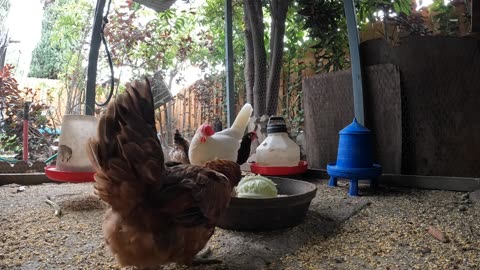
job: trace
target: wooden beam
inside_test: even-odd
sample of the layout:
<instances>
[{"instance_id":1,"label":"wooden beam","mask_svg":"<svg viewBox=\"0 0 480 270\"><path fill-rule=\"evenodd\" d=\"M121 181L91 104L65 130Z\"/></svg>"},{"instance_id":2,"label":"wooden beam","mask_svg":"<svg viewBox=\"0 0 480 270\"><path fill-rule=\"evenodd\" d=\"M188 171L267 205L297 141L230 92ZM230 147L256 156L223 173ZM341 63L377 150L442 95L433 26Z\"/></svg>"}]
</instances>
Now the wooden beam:
<instances>
[{"instance_id":1,"label":"wooden beam","mask_svg":"<svg viewBox=\"0 0 480 270\"><path fill-rule=\"evenodd\" d=\"M44 173L11 173L3 174L4 173L0 174L0 186L3 185L11 184L28 185L34 185L46 183L61 183L63 182L54 181L47 178Z\"/></svg>"},{"instance_id":2,"label":"wooden beam","mask_svg":"<svg viewBox=\"0 0 480 270\"><path fill-rule=\"evenodd\" d=\"M480 189L480 178L479 178L444 176L433 176L413 175L391 174L382 174L379 179L379 184L383 186L399 187L410 188L454 191L469 192ZM315 170L309 169L302 177L306 179L309 178L313 178L328 179L329 177L326 170ZM369 184L368 180L361 180L360 183ZM347 180L339 180L342 181L349 181Z\"/></svg>"},{"instance_id":3,"label":"wooden beam","mask_svg":"<svg viewBox=\"0 0 480 270\"><path fill-rule=\"evenodd\" d=\"M409 175L383 174L379 180L379 184L389 186L416 188L424 189L445 190L466 192L473 191L480 189L480 178L454 177L431 176Z\"/></svg>"}]
</instances>

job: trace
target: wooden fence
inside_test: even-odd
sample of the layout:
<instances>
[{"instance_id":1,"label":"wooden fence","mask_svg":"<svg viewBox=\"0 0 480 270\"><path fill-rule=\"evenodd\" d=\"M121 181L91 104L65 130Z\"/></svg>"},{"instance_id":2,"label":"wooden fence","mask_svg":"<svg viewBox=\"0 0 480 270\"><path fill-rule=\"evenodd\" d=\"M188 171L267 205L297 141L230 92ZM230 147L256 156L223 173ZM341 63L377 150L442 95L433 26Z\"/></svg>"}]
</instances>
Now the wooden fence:
<instances>
[{"instance_id":1,"label":"wooden fence","mask_svg":"<svg viewBox=\"0 0 480 270\"><path fill-rule=\"evenodd\" d=\"M177 128L186 138L192 138L196 130L201 124L206 123L213 124L217 119L225 124L226 116L225 112L224 91L220 82L210 83L200 80L194 84L182 90L169 102L159 108L156 113L157 129L168 142L172 143L173 134ZM239 104L243 103L243 99L237 99L236 99Z\"/></svg>"}]
</instances>

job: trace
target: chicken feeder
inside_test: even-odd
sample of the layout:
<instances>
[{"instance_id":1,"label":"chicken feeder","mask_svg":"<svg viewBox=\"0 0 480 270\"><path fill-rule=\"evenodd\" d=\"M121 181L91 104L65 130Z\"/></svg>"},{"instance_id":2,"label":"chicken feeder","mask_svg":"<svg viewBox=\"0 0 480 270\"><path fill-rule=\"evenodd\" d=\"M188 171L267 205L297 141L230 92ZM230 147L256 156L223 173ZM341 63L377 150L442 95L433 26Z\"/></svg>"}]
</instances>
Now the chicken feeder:
<instances>
[{"instance_id":1,"label":"chicken feeder","mask_svg":"<svg viewBox=\"0 0 480 270\"><path fill-rule=\"evenodd\" d=\"M370 184L372 188L376 185L377 179L380 175L382 171L381 165L373 163L373 159L371 139L371 131L358 123L356 119L354 118L353 122L339 132L339 138L337 162L327 164L327 173L330 175L329 186L337 186L337 178L350 179L349 196L358 196L358 180L370 180Z\"/></svg>"},{"instance_id":2,"label":"chicken feeder","mask_svg":"<svg viewBox=\"0 0 480 270\"><path fill-rule=\"evenodd\" d=\"M86 115L64 115L62 120L61 135L60 133L58 154L55 166L49 166L45 167L45 173L47 177L54 181L71 182L93 182L95 171L87 155L87 145L89 138L96 136L98 121L94 116Z\"/></svg>"}]
</instances>

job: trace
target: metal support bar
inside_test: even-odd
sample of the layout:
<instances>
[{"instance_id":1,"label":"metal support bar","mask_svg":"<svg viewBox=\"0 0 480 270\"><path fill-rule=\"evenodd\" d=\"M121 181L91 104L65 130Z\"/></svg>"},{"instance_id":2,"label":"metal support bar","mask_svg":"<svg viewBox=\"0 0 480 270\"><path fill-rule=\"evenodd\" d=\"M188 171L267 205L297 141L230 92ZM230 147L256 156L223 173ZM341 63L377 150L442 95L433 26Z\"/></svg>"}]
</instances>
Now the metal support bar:
<instances>
[{"instance_id":1,"label":"metal support bar","mask_svg":"<svg viewBox=\"0 0 480 270\"><path fill-rule=\"evenodd\" d=\"M344 5L347 22L348 35L352 74L353 88L354 106L355 118L360 124L364 125L364 113L363 90L362 75L360 58L359 47L359 39L354 1L352 0L344 0Z\"/></svg>"},{"instance_id":2,"label":"metal support bar","mask_svg":"<svg viewBox=\"0 0 480 270\"><path fill-rule=\"evenodd\" d=\"M233 55L233 44L232 9L232 0L225 0L225 31L226 69L226 87L227 109L227 126L230 127L235 119L235 107L234 84L234 78Z\"/></svg>"},{"instance_id":3,"label":"metal support bar","mask_svg":"<svg viewBox=\"0 0 480 270\"><path fill-rule=\"evenodd\" d=\"M27 162L28 161L29 153L28 140L29 120L29 113L31 102L25 102L24 105L24 111L23 120L24 118L23 125L23 161Z\"/></svg>"},{"instance_id":4,"label":"metal support bar","mask_svg":"<svg viewBox=\"0 0 480 270\"><path fill-rule=\"evenodd\" d=\"M85 101L86 106L85 111L85 115L94 115L95 104L96 82L96 77L98 61L99 51L101 43L101 28L103 20L103 14L106 0L98 0L97 3L94 20L90 46L87 74L86 96Z\"/></svg>"}]
</instances>

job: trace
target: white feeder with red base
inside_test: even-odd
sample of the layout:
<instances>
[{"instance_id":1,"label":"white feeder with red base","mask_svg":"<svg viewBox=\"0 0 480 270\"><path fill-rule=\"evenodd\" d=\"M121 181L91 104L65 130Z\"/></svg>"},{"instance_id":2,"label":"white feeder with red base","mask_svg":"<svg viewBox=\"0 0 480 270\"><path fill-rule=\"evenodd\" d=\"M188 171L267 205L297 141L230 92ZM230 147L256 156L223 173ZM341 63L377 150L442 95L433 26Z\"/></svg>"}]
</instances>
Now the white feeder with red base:
<instances>
[{"instance_id":1,"label":"white feeder with red base","mask_svg":"<svg viewBox=\"0 0 480 270\"><path fill-rule=\"evenodd\" d=\"M254 173L264 175L288 175L301 174L307 171L308 167L307 162L300 160L300 148L293 140L289 138L285 121L283 117L275 116L271 116L267 125L267 138L256 148L256 163L251 165L251 171Z\"/></svg>"},{"instance_id":2,"label":"white feeder with red base","mask_svg":"<svg viewBox=\"0 0 480 270\"><path fill-rule=\"evenodd\" d=\"M89 138L96 136L98 121L94 116L86 115L64 115L62 122L61 131L59 141L58 154L55 166L49 166L45 167L45 173L48 178L55 181L68 182L93 182L94 170L88 158L86 149Z\"/></svg>"}]
</instances>

